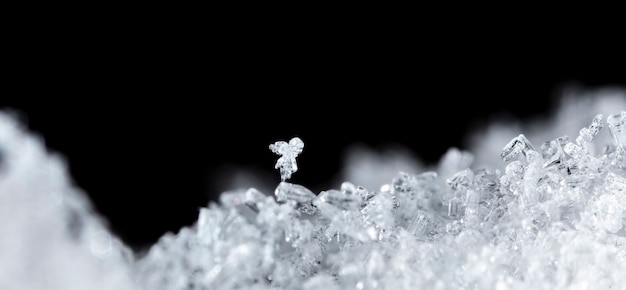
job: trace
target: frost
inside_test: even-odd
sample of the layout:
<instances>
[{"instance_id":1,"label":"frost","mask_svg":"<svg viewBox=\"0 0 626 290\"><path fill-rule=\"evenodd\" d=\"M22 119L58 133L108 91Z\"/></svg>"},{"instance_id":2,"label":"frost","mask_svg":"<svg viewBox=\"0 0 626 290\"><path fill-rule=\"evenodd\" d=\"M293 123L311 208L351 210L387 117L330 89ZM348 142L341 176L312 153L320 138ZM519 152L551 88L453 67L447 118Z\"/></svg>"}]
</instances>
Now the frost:
<instances>
[{"instance_id":1,"label":"frost","mask_svg":"<svg viewBox=\"0 0 626 290\"><path fill-rule=\"evenodd\" d=\"M280 156L275 168L280 169L281 179L271 193L253 187L223 192L218 200L200 208L196 224L165 235L140 258L131 257L123 245L101 223L79 191L68 185L61 161L45 154L40 143L24 134L7 116L0 115L0 150L2 154L0 177L0 233L3 237L0 244L0 289L119 289L142 290L243 289L615 289L626 289L626 271L626 151L625 146L626 98L618 98L610 108L618 112L585 112L585 120L564 119L581 125L577 129L549 132L542 135L530 130L486 139L502 141L490 145L492 158L499 165L490 167L476 165L484 156L455 149L449 150L435 167L407 166L382 183L372 187L344 179L337 188L313 192L304 185L285 181L297 170L295 159L305 146L299 138L270 144L270 149ZM368 168L358 180L373 180L389 174ZM19 229L27 232L21 238L17 233ZM31 268L43 275L31 275ZM29 259L35 252L37 260Z\"/></svg>"}]
</instances>

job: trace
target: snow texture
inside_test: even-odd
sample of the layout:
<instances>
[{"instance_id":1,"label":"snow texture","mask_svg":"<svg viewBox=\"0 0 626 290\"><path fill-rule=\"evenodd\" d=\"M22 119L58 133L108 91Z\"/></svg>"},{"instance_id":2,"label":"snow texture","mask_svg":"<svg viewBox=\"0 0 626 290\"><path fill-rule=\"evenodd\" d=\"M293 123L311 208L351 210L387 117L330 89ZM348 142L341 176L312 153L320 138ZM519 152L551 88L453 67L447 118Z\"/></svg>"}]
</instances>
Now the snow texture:
<instances>
[{"instance_id":1,"label":"snow texture","mask_svg":"<svg viewBox=\"0 0 626 290\"><path fill-rule=\"evenodd\" d=\"M6 111L0 114L0 289L96 289L139 290L248 289L626 289L626 110L626 92L617 88L567 93L550 118L524 124L495 121L474 134L469 151L452 148L435 165L427 166L407 154L398 153L384 158L362 147L351 154L339 187L317 192L287 181L297 168L295 159L305 144L298 138L271 144L269 149L281 156L275 166L281 177L273 192L264 192L254 187L223 192L219 200L201 208L196 223L175 233L166 233L144 256L138 257L109 231L105 220L94 211L85 193L73 186L63 159L46 149L41 139L22 128L19 121Z\"/></svg>"}]
</instances>

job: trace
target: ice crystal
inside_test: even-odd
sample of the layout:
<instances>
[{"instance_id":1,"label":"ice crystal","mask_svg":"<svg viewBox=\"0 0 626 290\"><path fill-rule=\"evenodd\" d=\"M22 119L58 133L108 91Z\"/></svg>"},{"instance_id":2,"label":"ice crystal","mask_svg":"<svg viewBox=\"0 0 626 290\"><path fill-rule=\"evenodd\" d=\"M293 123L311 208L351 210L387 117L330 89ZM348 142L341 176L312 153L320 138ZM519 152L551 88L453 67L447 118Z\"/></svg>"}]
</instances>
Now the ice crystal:
<instances>
[{"instance_id":1,"label":"ice crystal","mask_svg":"<svg viewBox=\"0 0 626 290\"><path fill-rule=\"evenodd\" d=\"M607 122L609 126L612 135L614 139L617 146L626 146L626 111L623 111L619 114L609 115Z\"/></svg>"},{"instance_id":2,"label":"ice crystal","mask_svg":"<svg viewBox=\"0 0 626 290\"><path fill-rule=\"evenodd\" d=\"M521 134L510 141L502 150L501 157L504 161L508 161L515 157L520 153L526 155L528 151L533 151L535 150L533 146L527 138L522 134Z\"/></svg>"},{"instance_id":3,"label":"ice crystal","mask_svg":"<svg viewBox=\"0 0 626 290\"><path fill-rule=\"evenodd\" d=\"M277 161L275 165L275 169L280 169L281 176L281 180L284 181L290 178L292 174L298 170L298 167L296 161L296 157L302 152L304 145L303 141L297 137L293 137L288 143L284 141L278 141L273 144L269 144L269 149L273 152L281 156Z\"/></svg>"},{"instance_id":4,"label":"ice crystal","mask_svg":"<svg viewBox=\"0 0 626 290\"><path fill-rule=\"evenodd\" d=\"M444 179L433 170L413 175L402 171L377 190L345 182L337 189L328 189L315 194L302 185L281 181L276 187L273 198L252 188L244 192L226 192L220 204L212 204L201 212L200 223L195 227L161 241L140 264L140 276L150 278L145 285L150 289L191 289L163 283L163 279L215 289L470 289L576 289L581 288L622 289L626 279L622 274L626 269L626 180L623 145L614 136L612 144L597 144L596 136L602 133L604 118L598 113L573 142L565 135L545 143L538 149L521 133L502 148L505 171L471 167L471 154L450 153L439 165L439 169L458 170ZM191 276L192 266L172 272L152 271L157 261L168 264L182 263L181 259L189 259L207 272ZM618 114L607 119L612 136L621 134ZM601 152L591 149L602 145L608 148ZM167 276L154 281L154 273ZM181 250L190 253L181 257Z\"/></svg>"},{"instance_id":5,"label":"ice crystal","mask_svg":"<svg viewBox=\"0 0 626 290\"><path fill-rule=\"evenodd\" d=\"M295 158L303 149L302 139L294 138L289 143L278 141L269 148L281 156L275 167L281 170L281 181L276 184L273 194L250 188L222 192L219 201L200 208L196 223L177 232L166 234L142 256L132 260L124 259L124 247L86 211L89 207L64 181L56 161L46 160L38 143L30 141L0 114L0 148L3 155L0 179L0 215L3 221L20 222L28 232L24 239L17 238L17 229L8 222L1 223L0 264L4 270L0 275L0 289L131 289L136 290L259 289L626 289L626 119L626 111L590 115L573 139L559 132L543 141L518 133L496 145L502 151L490 152L501 164L497 168L476 167L474 154L454 149L449 150L432 169L412 173L399 171L385 183L372 189L346 180L340 186L315 193L303 185L285 181L297 170ZM34 207L39 215L30 216L16 208ZM44 258L31 263L22 262L34 253ZM44 276L28 275L31 267ZM626 97L615 103L626 108ZM62 263L63 267L52 267L53 262ZM50 231L59 225L64 231ZM38 182L23 182L35 177Z\"/></svg>"}]
</instances>

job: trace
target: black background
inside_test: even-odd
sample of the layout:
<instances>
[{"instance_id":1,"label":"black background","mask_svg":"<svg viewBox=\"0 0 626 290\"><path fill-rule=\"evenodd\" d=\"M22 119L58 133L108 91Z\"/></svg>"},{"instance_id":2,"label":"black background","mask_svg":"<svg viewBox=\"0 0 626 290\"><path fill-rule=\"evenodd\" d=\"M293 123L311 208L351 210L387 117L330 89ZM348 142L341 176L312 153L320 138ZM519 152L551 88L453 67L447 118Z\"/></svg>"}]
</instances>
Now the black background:
<instances>
[{"instance_id":1,"label":"black background","mask_svg":"<svg viewBox=\"0 0 626 290\"><path fill-rule=\"evenodd\" d=\"M522 119L549 113L561 86L576 84L584 89L624 83L623 56L572 49L578 41L571 38L562 39L559 47L531 38L502 38L497 34L479 37L469 31L456 34L440 33L430 36L418 31L394 35L347 30L332 33L313 33L316 31L255 29L253 25L234 30L213 27L191 30L137 25L112 31L104 26L64 33L43 28L29 35L26 44L16 43L5 91L0 100L0 107L18 111L30 130L42 136L49 149L64 156L76 184L88 193L98 211L109 221L111 228L130 245L137 249L150 245L167 231L175 231L196 221L198 210L227 188L218 180L233 172L228 169L249 168L268 171L270 182L279 182L279 172L272 167L277 158L267 147L271 143L298 135L305 143L304 152L297 158L300 169L291 180L317 191L334 186L330 181L340 167L342 154L347 145L359 142L375 147L396 144L406 145L425 163L434 163L451 146L462 148L465 134L498 113ZM610 47L616 38L607 38L603 47Z\"/></svg>"}]
</instances>

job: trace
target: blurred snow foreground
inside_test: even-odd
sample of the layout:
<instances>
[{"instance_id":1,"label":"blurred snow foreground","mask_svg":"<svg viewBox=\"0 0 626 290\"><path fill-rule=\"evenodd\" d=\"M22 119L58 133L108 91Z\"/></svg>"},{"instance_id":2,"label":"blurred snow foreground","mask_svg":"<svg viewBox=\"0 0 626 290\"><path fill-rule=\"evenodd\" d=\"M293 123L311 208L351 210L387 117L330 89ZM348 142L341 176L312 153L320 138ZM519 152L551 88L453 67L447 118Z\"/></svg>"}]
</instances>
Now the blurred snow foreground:
<instances>
[{"instance_id":1,"label":"blurred snow foreground","mask_svg":"<svg viewBox=\"0 0 626 290\"><path fill-rule=\"evenodd\" d=\"M178 232L165 234L145 255L137 256L107 229L106 222L95 213L85 193L73 187L62 159L46 151L40 139L22 129L19 122L8 113L0 113L0 289L114 289L118 290L249 289L626 289L626 93L621 90L598 90L563 99L553 117L533 124L495 123L476 133L471 147L474 153L451 148L434 167L427 168L410 161L406 170L392 172L393 177L373 188L365 181L388 175L391 167L370 162L366 170L360 170L358 162L347 166L345 174L355 179L343 182L339 188L314 193L302 185L290 183L288 179L297 171L296 156L303 153L304 143L298 138L271 144L270 149L280 156L275 167L281 171L281 180L272 192L262 192L254 188L236 189L222 193L219 201L200 209L197 223Z\"/></svg>"}]
</instances>

